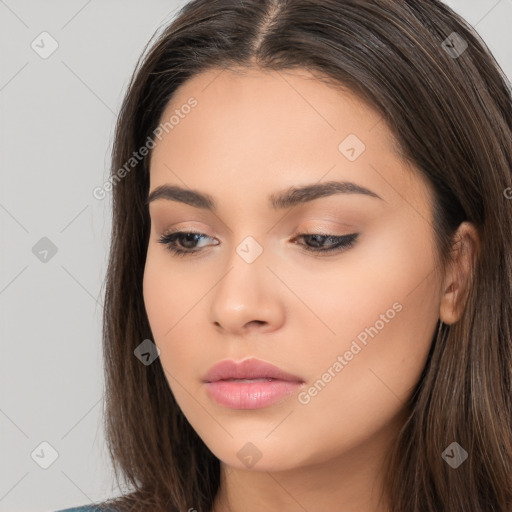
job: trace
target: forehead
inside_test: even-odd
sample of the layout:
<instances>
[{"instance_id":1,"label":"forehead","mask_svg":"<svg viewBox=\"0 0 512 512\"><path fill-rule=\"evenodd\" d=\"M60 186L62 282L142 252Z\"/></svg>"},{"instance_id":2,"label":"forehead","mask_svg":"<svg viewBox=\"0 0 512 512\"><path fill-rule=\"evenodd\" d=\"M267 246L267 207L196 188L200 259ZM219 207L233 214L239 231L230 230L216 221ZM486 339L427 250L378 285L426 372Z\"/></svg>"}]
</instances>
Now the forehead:
<instances>
[{"instance_id":1,"label":"forehead","mask_svg":"<svg viewBox=\"0 0 512 512\"><path fill-rule=\"evenodd\" d=\"M387 190L392 182L397 187L410 187L412 176L396 151L396 142L380 115L348 90L328 85L306 70L276 71L213 69L194 76L178 88L161 116L160 125L168 124L151 156L150 189L167 182L210 190L213 194L243 185L247 190L268 194L268 190L324 179L344 179L355 181L363 186L371 184L380 190L379 195L390 195ZM346 157L346 141L362 153L354 161Z\"/></svg>"},{"instance_id":2,"label":"forehead","mask_svg":"<svg viewBox=\"0 0 512 512\"><path fill-rule=\"evenodd\" d=\"M281 136L273 145L281 145L292 140L303 142L307 138L327 137L326 143L337 140L347 128L362 135L379 123L381 116L348 90L328 85L306 70L268 71L238 68L234 69L212 69L194 76L178 88L161 116L161 124L185 108L188 100L193 97L198 104L178 122L169 132L170 137L177 141L185 136L186 128L193 128L196 136L206 136L215 143L217 134L223 137L229 133L235 141L245 136L245 143L259 133L258 141L274 140L276 135ZM372 139L385 138L388 145L392 142L390 133L385 130L379 130Z\"/></svg>"}]
</instances>

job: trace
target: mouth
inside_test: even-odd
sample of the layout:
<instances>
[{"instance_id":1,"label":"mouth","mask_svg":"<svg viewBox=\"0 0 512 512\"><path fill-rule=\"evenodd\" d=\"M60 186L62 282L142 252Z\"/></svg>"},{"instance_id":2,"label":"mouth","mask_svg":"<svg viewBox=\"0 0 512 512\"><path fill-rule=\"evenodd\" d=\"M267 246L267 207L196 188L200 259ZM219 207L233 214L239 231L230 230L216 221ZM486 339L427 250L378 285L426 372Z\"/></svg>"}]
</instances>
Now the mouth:
<instances>
[{"instance_id":1,"label":"mouth","mask_svg":"<svg viewBox=\"0 0 512 512\"><path fill-rule=\"evenodd\" d=\"M231 360L225 360L213 366L203 379L203 383L205 384L210 398L219 405L233 409L257 409L270 406L290 396L304 384L304 379L298 376L293 375L269 363L255 359L247 359L238 363Z\"/></svg>"},{"instance_id":2,"label":"mouth","mask_svg":"<svg viewBox=\"0 0 512 512\"><path fill-rule=\"evenodd\" d=\"M300 376L293 375L270 363L253 358L249 358L240 362L236 362L232 360L225 360L214 365L203 378L203 382L227 381L244 380L250 381L259 380L279 380L289 382L305 382Z\"/></svg>"},{"instance_id":3,"label":"mouth","mask_svg":"<svg viewBox=\"0 0 512 512\"><path fill-rule=\"evenodd\" d=\"M221 380L229 382L263 382L276 380L277 379L267 378L245 379L237 379L232 378L228 379L221 379Z\"/></svg>"}]
</instances>

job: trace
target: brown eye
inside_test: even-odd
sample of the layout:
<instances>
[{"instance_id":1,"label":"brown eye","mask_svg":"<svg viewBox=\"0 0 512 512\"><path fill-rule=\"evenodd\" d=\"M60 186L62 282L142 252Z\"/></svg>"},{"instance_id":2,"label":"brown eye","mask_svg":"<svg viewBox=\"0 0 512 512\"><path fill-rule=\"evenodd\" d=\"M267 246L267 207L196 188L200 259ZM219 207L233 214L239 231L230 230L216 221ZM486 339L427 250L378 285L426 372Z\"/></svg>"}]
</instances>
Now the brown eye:
<instances>
[{"instance_id":1,"label":"brown eye","mask_svg":"<svg viewBox=\"0 0 512 512\"><path fill-rule=\"evenodd\" d=\"M296 239L302 238L310 241L310 244L303 245L304 250L311 252L322 253L328 253L340 251L352 247L359 234L357 233L342 236L338 236L327 234L311 233L309 234L301 234L296 237ZM325 243L328 242L328 247L325 248Z\"/></svg>"},{"instance_id":2,"label":"brown eye","mask_svg":"<svg viewBox=\"0 0 512 512\"><path fill-rule=\"evenodd\" d=\"M201 240L207 238L212 238L202 233L178 231L176 232L169 233L162 235L157 242L164 244L168 250L177 255L183 256L185 255L199 252L201 248L197 249L195 245ZM178 241L180 245L177 244Z\"/></svg>"}]
</instances>

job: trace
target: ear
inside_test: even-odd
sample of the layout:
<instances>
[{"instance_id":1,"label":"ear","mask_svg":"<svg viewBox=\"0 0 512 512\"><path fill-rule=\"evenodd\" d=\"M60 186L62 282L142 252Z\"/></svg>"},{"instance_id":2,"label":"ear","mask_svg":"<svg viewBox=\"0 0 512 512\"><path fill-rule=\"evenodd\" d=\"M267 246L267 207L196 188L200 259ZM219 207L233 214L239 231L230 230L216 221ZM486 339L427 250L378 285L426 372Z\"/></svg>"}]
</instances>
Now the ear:
<instances>
[{"instance_id":1,"label":"ear","mask_svg":"<svg viewBox=\"0 0 512 512\"><path fill-rule=\"evenodd\" d=\"M449 262L442 288L442 294L440 308L440 319L446 324L452 324L458 321L462 315L468 294L475 262L480 250L480 241L477 229L472 223L467 222L463 222L458 228L455 234L451 252L453 260Z\"/></svg>"}]
</instances>

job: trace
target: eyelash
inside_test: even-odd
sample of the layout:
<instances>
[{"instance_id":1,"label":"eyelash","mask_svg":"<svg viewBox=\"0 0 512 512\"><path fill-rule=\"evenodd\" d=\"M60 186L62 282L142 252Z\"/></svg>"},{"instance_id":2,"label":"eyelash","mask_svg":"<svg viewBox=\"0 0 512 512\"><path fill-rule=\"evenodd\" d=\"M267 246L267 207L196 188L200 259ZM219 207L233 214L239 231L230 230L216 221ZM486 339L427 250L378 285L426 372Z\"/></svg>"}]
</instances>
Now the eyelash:
<instances>
[{"instance_id":1,"label":"eyelash","mask_svg":"<svg viewBox=\"0 0 512 512\"><path fill-rule=\"evenodd\" d=\"M325 241L335 241L334 245L327 249L316 249L306 245L303 250L310 253L314 253L322 255L327 255L333 253L337 253L350 248L354 245L359 234L355 233L347 235L339 236L321 233L301 233L294 238L309 237L319 237ZM164 244L170 252L177 256L183 256L192 255L201 251L201 249L183 249L178 247L175 242L181 235L196 235L202 237L211 238L201 233L188 231L177 231L164 234L158 239L158 243Z\"/></svg>"}]
</instances>

